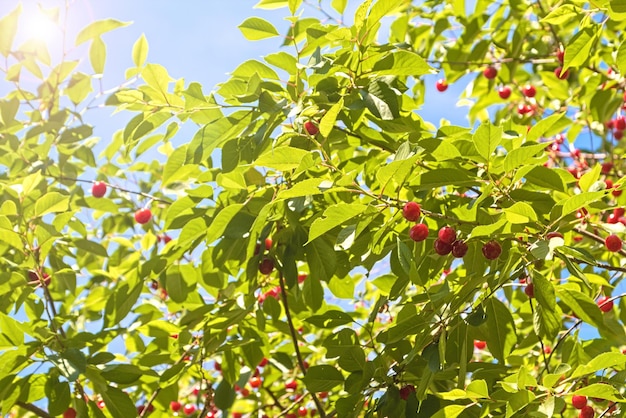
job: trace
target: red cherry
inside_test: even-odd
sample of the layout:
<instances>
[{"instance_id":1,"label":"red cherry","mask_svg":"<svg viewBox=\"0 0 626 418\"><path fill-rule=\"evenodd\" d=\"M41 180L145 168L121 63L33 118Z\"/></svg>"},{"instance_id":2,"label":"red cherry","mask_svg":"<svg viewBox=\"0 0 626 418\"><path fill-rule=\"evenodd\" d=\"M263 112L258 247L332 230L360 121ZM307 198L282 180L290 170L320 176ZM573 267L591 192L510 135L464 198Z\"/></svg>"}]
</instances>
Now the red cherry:
<instances>
[{"instance_id":1,"label":"red cherry","mask_svg":"<svg viewBox=\"0 0 626 418\"><path fill-rule=\"evenodd\" d=\"M522 94L526 97L530 98L535 97L536 93L536 89L533 85L527 84L522 89Z\"/></svg>"},{"instance_id":2,"label":"red cherry","mask_svg":"<svg viewBox=\"0 0 626 418\"><path fill-rule=\"evenodd\" d=\"M582 395L576 395L572 396L572 406L577 409L583 409L587 403L587 397Z\"/></svg>"},{"instance_id":3,"label":"red cherry","mask_svg":"<svg viewBox=\"0 0 626 418\"><path fill-rule=\"evenodd\" d=\"M468 247L467 243L463 241L457 240L452 245L452 255L456 258L461 258L465 256L468 250Z\"/></svg>"},{"instance_id":4,"label":"red cherry","mask_svg":"<svg viewBox=\"0 0 626 418\"><path fill-rule=\"evenodd\" d=\"M269 362L267 358L263 358L259 364L259 367L265 367L268 363Z\"/></svg>"},{"instance_id":5,"label":"red cherry","mask_svg":"<svg viewBox=\"0 0 626 418\"><path fill-rule=\"evenodd\" d=\"M557 231L553 231L546 234L546 237L548 240L554 238L563 238L563 234Z\"/></svg>"},{"instance_id":6,"label":"red cherry","mask_svg":"<svg viewBox=\"0 0 626 418\"><path fill-rule=\"evenodd\" d=\"M622 139L624 135L624 131L619 130L615 130L614 132L613 130L613 136L616 140L620 140Z\"/></svg>"},{"instance_id":7,"label":"red cherry","mask_svg":"<svg viewBox=\"0 0 626 418\"><path fill-rule=\"evenodd\" d=\"M612 213L608 215L607 219L607 223L611 224L615 224L619 222L619 217L617 216L613 213Z\"/></svg>"},{"instance_id":8,"label":"red cherry","mask_svg":"<svg viewBox=\"0 0 626 418\"><path fill-rule=\"evenodd\" d=\"M593 408L592 407L587 405L582 408L579 413L579 418L592 418L595 416L595 412Z\"/></svg>"},{"instance_id":9,"label":"red cherry","mask_svg":"<svg viewBox=\"0 0 626 418\"><path fill-rule=\"evenodd\" d=\"M319 132L319 128L311 121L309 120L304 123L304 127L308 134L312 136L316 136Z\"/></svg>"},{"instance_id":10,"label":"red cherry","mask_svg":"<svg viewBox=\"0 0 626 418\"><path fill-rule=\"evenodd\" d=\"M449 254L452 250L452 244L450 244L440 240L441 239L436 239L434 243L434 247L435 251L438 255L445 255Z\"/></svg>"},{"instance_id":11,"label":"red cherry","mask_svg":"<svg viewBox=\"0 0 626 418\"><path fill-rule=\"evenodd\" d=\"M597 302L597 306L598 305L601 311L606 313L611 311L613 309L614 303L610 298L611 297L603 296L605 297L601 297Z\"/></svg>"},{"instance_id":12,"label":"red cherry","mask_svg":"<svg viewBox=\"0 0 626 418\"><path fill-rule=\"evenodd\" d=\"M438 239L448 244L452 244L456 239L456 232L454 228L447 226L441 228L438 232Z\"/></svg>"},{"instance_id":13,"label":"red cherry","mask_svg":"<svg viewBox=\"0 0 626 418\"><path fill-rule=\"evenodd\" d=\"M482 350L486 348L486 342L484 341L479 340L475 340L474 343L474 347L477 349Z\"/></svg>"},{"instance_id":14,"label":"red cherry","mask_svg":"<svg viewBox=\"0 0 626 418\"><path fill-rule=\"evenodd\" d=\"M290 380L292 381L288 381L285 385L285 388L289 390L293 390L295 391L297 389L298 385L297 381L293 380Z\"/></svg>"},{"instance_id":15,"label":"red cherry","mask_svg":"<svg viewBox=\"0 0 626 418\"><path fill-rule=\"evenodd\" d=\"M303 417L307 416L308 413L308 409L306 407L302 406L300 407L299 407L297 412L298 416Z\"/></svg>"},{"instance_id":16,"label":"red cherry","mask_svg":"<svg viewBox=\"0 0 626 418\"><path fill-rule=\"evenodd\" d=\"M551 347L549 346L545 346L544 349L544 353L549 355L552 351Z\"/></svg>"},{"instance_id":17,"label":"red cherry","mask_svg":"<svg viewBox=\"0 0 626 418\"><path fill-rule=\"evenodd\" d=\"M63 418L76 418L77 414L76 410L74 408L70 407L63 413Z\"/></svg>"},{"instance_id":18,"label":"red cherry","mask_svg":"<svg viewBox=\"0 0 626 418\"><path fill-rule=\"evenodd\" d=\"M439 79L436 83L436 88L439 92L443 92L447 90L448 86L448 85L445 79Z\"/></svg>"},{"instance_id":19,"label":"red cherry","mask_svg":"<svg viewBox=\"0 0 626 418\"><path fill-rule=\"evenodd\" d=\"M500 244L497 242L492 240L484 244L482 248L482 252L485 258L489 260L494 260L498 258L501 254L502 250Z\"/></svg>"},{"instance_id":20,"label":"red cherry","mask_svg":"<svg viewBox=\"0 0 626 418\"><path fill-rule=\"evenodd\" d=\"M146 208L142 208L142 209L137 210L134 215L134 218L137 223L141 224L145 224L151 220L152 214L150 209Z\"/></svg>"},{"instance_id":21,"label":"red cherry","mask_svg":"<svg viewBox=\"0 0 626 418\"><path fill-rule=\"evenodd\" d=\"M428 236L429 232L428 228L426 224L421 223L415 225L410 229L409 234L410 238L415 241L418 242L425 240Z\"/></svg>"},{"instance_id":22,"label":"red cherry","mask_svg":"<svg viewBox=\"0 0 626 418\"><path fill-rule=\"evenodd\" d=\"M413 222L418 221L421 214L421 208L419 204L412 201L408 201L404 206L402 210L403 216L407 221Z\"/></svg>"},{"instance_id":23,"label":"red cherry","mask_svg":"<svg viewBox=\"0 0 626 418\"><path fill-rule=\"evenodd\" d=\"M556 56L559 62L563 63L564 59L564 51L560 49L559 49L556 54Z\"/></svg>"},{"instance_id":24,"label":"red cherry","mask_svg":"<svg viewBox=\"0 0 626 418\"><path fill-rule=\"evenodd\" d=\"M617 208L616 207L613 211L613 215L614 213L617 217L621 217L625 215L626 211L626 209L621 207Z\"/></svg>"},{"instance_id":25,"label":"red cherry","mask_svg":"<svg viewBox=\"0 0 626 418\"><path fill-rule=\"evenodd\" d=\"M603 162L601 166L601 174L602 174L606 175L610 173L613 167L613 163L609 162Z\"/></svg>"},{"instance_id":26,"label":"red cherry","mask_svg":"<svg viewBox=\"0 0 626 418\"><path fill-rule=\"evenodd\" d=\"M511 93L511 88L507 86L503 86L497 89L498 94L501 99L507 99L510 97Z\"/></svg>"},{"instance_id":27,"label":"red cherry","mask_svg":"<svg viewBox=\"0 0 626 418\"><path fill-rule=\"evenodd\" d=\"M626 129L626 117L622 116L617 116L619 117L615 118L614 123L615 129L618 130L622 131Z\"/></svg>"},{"instance_id":28,"label":"red cherry","mask_svg":"<svg viewBox=\"0 0 626 418\"><path fill-rule=\"evenodd\" d=\"M611 234L605 238L605 245L608 251L615 252L616 252L622 249L622 241L617 235L613 234Z\"/></svg>"},{"instance_id":29,"label":"red cherry","mask_svg":"<svg viewBox=\"0 0 626 418\"><path fill-rule=\"evenodd\" d=\"M196 410L196 406L193 404L185 404L184 408L183 406L183 411L185 415L192 415Z\"/></svg>"},{"instance_id":30,"label":"red cherry","mask_svg":"<svg viewBox=\"0 0 626 418\"><path fill-rule=\"evenodd\" d=\"M532 283L528 283L525 288L524 291L526 295L530 298L534 298L534 287Z\"/></svg>"},{"instance_id":31,"label":"red cherry","mask_svg":"<svg viewBox=\"0 0 626 418\"><path fill-rule=\"evenodd\" d=\"M308 275L306 273L302 273L297 276L298 283L302 283L307 279Z\"/></svg>"},{"instance_id":32,"label":"red cherry","mask_svg":"<svg viewBox=\"0 0 626 418\"><path fill-rule=\"evenodd\" d=\"M97 403L98 408L100 409L104 409L105 407L106 406L104 401L103 400L99 400Z\"/></svg>"},{"instance_id":33,"label":"red cherry","mask_svg":"<svg viewBox=\"0 0 626 418\"><path fill-rule=\"evenodd\" d=\"M233 412L232 415L233 418L242 418L243 416L243 414L239 412Z\"/></svg>"},{"instance_id":34,"label":"red cherry","mask_svg":"<svg viewBox=\"0 0 626 418\"><path fill-rule=\"evenodd\" d=\"M320 392L318 395L319 398L322 399L326 399L328 397L329 393L327 392Z\"/></svg>"},{"instance_id":35,"label":"red cherry","mask_svg":"<svg viewBox=\"0 0 626 418\"><path fill-rule=\"evenodd\" d=\"M606 184L606 188L609 189L613 188L614 185L612 180L607 178L607 179L604 180L605 184Z\"/></svg>"},{"instance_id":36,"label":"red cherry","mask_svg":"<svg viewBox=\"0 0 626 418\"><path fill-rule=\"evenodd\" d=\"M284 416L286 418L297 418L298 416L294 413L289 413Z\"/></svg>"},{"instance_id":37,"label":"red cherry","mask_svg":"<svg viewBox=\"0 0 626 418\"><path fill-rule=\"evenodd\" d=\"M554 71L554 75L555 73L556 77L562 80L568 79L569 77L569 70L562 72L562 67L558 66Z\"/></svg>"},{"instance_id":38,"label":"red cherry","mask_svg":"<svg viewBox=\"0 0 626 418\"><path fill-rule=\"evenodd\" d=\"M274 263L272 259L268 258L264 258L259 264L258 268L260 273L264 275L269 275L274 269Z\"/></svg>"},{"instance_id":39,"label":"red cherry","mask_svg":"<svg viewBox=\"0 0 626 418\"><path fill-rule=\"evenodd\" d=\"M400 396L402 400L407 400L412 393L415 393L415 387L412 385L404 385L399 391Z\"/></svg>"},{"instance_id":40,"label":"red cherry","mask_svg":"<svg viewBox=\"0 0 626 418\"><path fill-rule=\"evenodd\" d=\"M483 70L483 75L488 79L494 79L497 75L497 69L491 65Z\"/></svg>"},{"instance_id":41,"label":"red cherry","mask_svg":"<svg viewBox=\"0 0 626 418\"><path fill-rule=\"evenodd\" d=\"M106 192L107 188L107 184L101 181L98 181L93 184L92 189L92 195L97 198L100 198L104 196Z\"/></svg>"},{"instance_id":42,"label":"red cherry","mask_svg":"<svg viewBox=\"0 0 626 418\"><path fill-rule=\"evenodd\" d=\"M252 377L250 380L250 386L253 388L258 388L262 385L262 381L260 377Z\"/></svg>"},{"instance_id":43,"label":"red cherry","mask_svg":"<svg viewBox=\"0 0 626 418\"><path fill-rule=\"evenodd\" d=\"M532 112L533 110L531 106L527 104L523 104L521 102L518 106L517 110L518 114L523 115L525 115Z\"/></svg>"}]
</instances>

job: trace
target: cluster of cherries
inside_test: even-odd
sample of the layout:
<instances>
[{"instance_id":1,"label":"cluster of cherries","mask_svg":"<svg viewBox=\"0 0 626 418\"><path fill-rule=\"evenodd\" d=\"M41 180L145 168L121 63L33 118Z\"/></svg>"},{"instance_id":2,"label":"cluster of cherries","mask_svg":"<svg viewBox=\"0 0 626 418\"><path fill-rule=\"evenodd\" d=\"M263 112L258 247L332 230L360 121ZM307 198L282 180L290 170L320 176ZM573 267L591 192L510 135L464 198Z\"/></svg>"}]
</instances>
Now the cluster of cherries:
<instances>
[{"instance_id":1,"label":"cluster of cherries","mask_svg":"<svg viewBox=\"0 0 626 418\"><path fill-rule=\"evenodd\" d=\"M152 216L151 210L148 208L142 208L137 210L134 214L134 218L137 223L142 224L146 224L151 220ZM102 181L97 181L93 183L91 191L93 197L100 198L104 197L107 191L107 184Z\"/></svg>"},{"instance_id":2,"label":"cluster of cherries","mask_svg":"<svg viewBox=\"0 0 626 418\"><path fill-rule=\"evenodd\" d=\"M442 256L450 254L457 258L461 258L465 256L468 250L468 244L463 240L457 238L457 231L453 228L449 226L444 226L438 232L437 237L434 242L434 249L437 254ZM421 207L417 202L409 201L403 206L402 213L404 218L411 222L416 222L420 220L421 216ZM418 242L426 240L429 235L429 227L423 222L410 227L409 236L413 241ZM491 240L483 245L482 250L483 255L489 260L495 260L500 256L502 249L498 242Z\"/></svg>"}]
</instances>

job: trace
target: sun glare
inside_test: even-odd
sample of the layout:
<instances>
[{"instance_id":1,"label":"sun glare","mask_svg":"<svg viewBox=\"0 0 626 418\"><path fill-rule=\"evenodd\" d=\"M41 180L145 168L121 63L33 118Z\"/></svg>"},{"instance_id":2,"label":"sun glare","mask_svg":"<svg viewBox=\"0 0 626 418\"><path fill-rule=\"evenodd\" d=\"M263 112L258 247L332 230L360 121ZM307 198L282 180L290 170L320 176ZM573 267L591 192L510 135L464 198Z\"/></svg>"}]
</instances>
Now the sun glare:
<instances>
[{"instance_id":1,"label":"sun glare","mask_svg":"<svg viewBox=\"0 0 626 418\"><path fill-rule=\"evenodd\" d=\"M24 17L24 34L27 39L33 39L43 41L49 44L58 36L59 30L56 24L47 16L41 12L38 11L30 15Z\"/></svg>"}]
</instances>

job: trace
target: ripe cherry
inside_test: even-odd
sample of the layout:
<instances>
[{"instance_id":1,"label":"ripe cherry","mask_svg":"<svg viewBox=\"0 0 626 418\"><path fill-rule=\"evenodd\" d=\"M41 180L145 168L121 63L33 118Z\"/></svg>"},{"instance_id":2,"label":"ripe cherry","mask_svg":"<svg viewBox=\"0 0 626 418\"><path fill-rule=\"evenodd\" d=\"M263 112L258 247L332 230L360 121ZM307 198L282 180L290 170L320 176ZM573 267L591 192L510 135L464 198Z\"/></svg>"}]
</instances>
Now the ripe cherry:
<instances>
[{"instance_id":1,"label":"ripe cherry","mask_svg":"<svg viewBox=\"0 0 626 418\"><path fill-rule=\"evenodd\" d=\"M447 226L441 228L438 232L438 239L448 244L452 244L456 239L456 232L454 228Z\"/></svg>"},{"instance_id":2,"label":"ripe cherry","mask_svg":"<svg viewBox=\"0 0 626 418\"><path fill-rule=\"evenodd\" d=\"M616 130L618 130L622 131L626 130L626 117L624 116L618 116L614 121L614 126Z\"/></svg>"},{"instance_id":3,"label":"ripe cherry","mask_svg":"<svg viewBox=\"0 0 626 418\"><path fill-rule=\"evenodd\" d=\"M250 386L253 388L257 388L261 387L262 383L262 381L260 377L252 377L250 380Z\"/></svg>"},{"instance_id":4,"label":"ripe cherry","mask_svg":"<svg viewBox=\"0 0 626 418\"><path fill-rule=\"evenodd\" d=\"M587 397L582 395L576 395L572 396L572 406L577 409L583 409L587 403Z\"/></svg>"},{"instance_id":5,"label":"ripe cherry","mask_svg":"<svg viewBox=\"0 0 626 418\"><path fill-rule=\"evenodd\" d=\"M610 298L611 297L603 296L597 302L597 304L601 311L606 313L611 311L613 309L614 303Z\"/></svg>"},{"instance_id":6,"label":"ripe cherry","mask_svg":"<svg viewBox=\"0 0 626 418\"><path fill-rule=\"evenodd\" d=\"M488 79L494 79L497 75L497 69L491 65L483 70L483 75Z\"/></svg>"},{"instance_id":7,"label":"ripe cherry","mask_svg":"<svg viewBox=\"0 0 626 418\"><path fill-rule=\"evenodd\" d=\"M447 90L448 86L448 85L445 79L439 79L436 83L436 88L439 92L443 92Z\"/></svg>"},{"instance_id":8,"label":"ripe cherry","mask_svg":"<svg viewBox=\"0 0 626 418\"><path fill-rule=\"evenodd\" d=\"M562 80L568 79L569 77L569 70L564 70L566 71L562 72L562 67L558 66L554 71L554 75L555 73L556 77Z\"/></svg>"},{"instance_id":9,"label":"ripe cherry","mask_svg":"<svg viewBox=\"0 0 626 418\"><path fill-rule=\"evenodd\" d=\"M183 411L185 415L190 415L194 414L196 410L196 406L193 404L185 404L183 408Z\"/></svg>"},{"instance_id":10,"label":"ripe cherry","mask_svg":"<svg viewBox=\"0 0 626 418\"><path fill-rule=\"evenodd\" d=\"M521 104L521 102L518 106L517 110L518 114L523 115L525 115L530 113L533 111L532 106L531 106L527 104Z\"/></svg>"},{"instance_id":11,"label":"ripe cherry","mask_svg":"<svg viewBox=\"0 0 626 418\"><path fill-rule=\"evenodd\" d=\"M526 295L530 298L534 298L534 287L532 283L528 283L525 288L524 291Z\"/></svg>"},{"instance_id":12,"label":"ripe cherry","mask_svg":"<svg viewBox=\"0 0 626 418\"><path fill-rule=\"evenodd\" d=\"M511 88L508 86L503 86L497 89L498 94L501 99L507 99L510 97L511 93Z\"/></svg>"},{"instance_id":13,"label":"ripe cherry","mask_svg":"<svg viewBox=\"0 0 626 418\"><path fill-rule=\"evenodd\" d=\"M579 414L579 418L592 418L595 416L595 412L593 408L591 406L587 405L580 410Z\"/></svg>"},{"instance_id":14,"label":"ripe cherry","mask_svg":"<svg viewBox=\"0 0 626 418\"><path fill-rule=\"evenodd\" d=\"M452 255L456 258L461 258L465 256L468 250L468 246L466 242L464 241L456 240L452 245Z\"/></svg>"},{"instance_id":15,"label":"ripe cherry","mask_svg":"<svg viewBox=\"0 0 626 418\"><path fill-rule=\"evenodd\" d=\"M145 224L151 220L152 214L150 209L146 208L142 208L142 209L137 210L134 215L134 218L137 223L141 224Z\"/></svg>"},{"instance_id":16,"label":"ripe cherry","mask_svg":"<svg viewBox=\"0 0 626 418\"><path fill-rule=\"evenodd\" d=\"M606 175L610 173L613 168L613 163L609 162L603 162L601 166L601 174Z\"/></svg>"},{"instance_id":17,"label":"ripe cherry","mask_svg":"<svg viewBox=\"0 0 626 418\"><path fill-rule=\"evenodd\" d=\"M536 89L533 85L527 84L522 89L522 94L526 97L530 98L535 97L536 93Z\"/></svg>"},{"instance_id":18,"label":"ripe cherry","mask_svg":"<svg viewBox=\"0 0 626 418\"><path fill-rule=\"evenodd\" d=\"M412 385L404 385L399 391L400 396L402 400L407 400L411 394L415 392L415 387Z\"/></svg>"},{"instance_id":19,"label":"ripe cherry","mask_svg":"<svg viewBox=\"0 0 626 418\"><path fill-rule=\"evenodd\" d=\"M309 120L304 123L304 127L308 134L312 136L316 136L319 132L319 128L311 121Z\"/></svg>"},{"instance_id":20,"label":"ripe cherry","mask_svg":"<svg viewBox=\"0 0 626 418\"><path fill-rule=\"evenodd\" d=\"M63 418L76 418L77 414L77 412L74 408L70 407L63 413Z\"/></svg>"},{"instance_id":21,"label":"ripe cherry","mask_svg":"<svg viewBox=\"0 0 626 418\"><path fill-rule=\"evenodd\" d=\"M93 184L92 189L92 195L97 198L101 198L102 197L106 194L107 188L107 184L101 181L98 181Z\"/></svg>"},{"instance_id":22,"label":"ripe cherry","mask_svg":"<svg viewBox=\"0 0 626 418\"><path fill-rule=\"evenodd\" d=\"M486 342L484 341L479 340L475 340L474 343L474 347L477 349L482 350L486 348Z\"/></svg>"},{"instance_id":23,"label":"ripe cherry","mask_svg":"<svg viewBox=\"0 0 626 418\"><path fill-rule=\"evenodd\" d=\"M292 381L288 381L285 385L285 388L289 390L293 390L295 391L297 389L298 385L297 381L293 380L290 380Z\"/></svg>"},{"instance_id":24,"label":"ripe cherry","mask_svg":"<svg viewBox=\"0 0 626 418\"><path fill-rule=\"evenodd\" d=\"M556 56L559 62L563 63L564 59L564 51L560 49L559 49L556 54Z\"/></svg>"},{"instance_id":25,"label":"ripe cherry","mask_svg":"<svg viewBox=\"0 0 626 418\"><path fill-rule=\"evenodd\" d=\"M418 242L425 240L428 236L429 232L428 228L426 224L421 223L415 225L410 229L409 234L410 238L415 241Z\"/></svg>"},{"instance_id":26,"label":"ripe cherry","mask_svg":"<svg viewBox=\"0 0 626 418\"><path fill-rule=\"evenodd\" d=\"M434 245L435 252L440 255L445 255L449 254L452 250L452 244L445 242L438 238L438 239L435 240Z\"/></svg>"},{"instance_id":27,"label":"ripe cherry","mask_svg":"<svg viewBox=\"0 0 626 418\"><path fill-rule=\"evenodd\" d=\"M419 204L412 201L408 201L404 206L402 210L403 216L406 220L413 222L418 221L421 214L421 208Z\"/></svg>"},{"instance_id":28,"label":"ripe cherry","mask_svg":"<svg viewBox=\"0 0 626 418\"><path fill-rule=\"evenodd\" d=\"M497 242L492 240L484 244L482 248L482 252L485 258L489 260L494 260L498 258L501 254L502 250L500 244Z\"/></svg>"},{"instance_id":29,"label":"ripe cherry","mask_svg":"<svg viewBox=\"0 0 626 418\"><path fill-rule=\"evenodd\" d=\"M613 234L610 235L605 238L605 245L608 251L615 252L616 252L622 249L622 241L617 235Z\"/></svg>"},{"instance_id":30,"label":"ripe cherry","mask_svg":"<svg viewBox=\"0 0 626 418\"><path fill-rule=\"evenodd\" d=\"M297 412L298 416L303 417L307 416L308 413L308 409L306 407L302 406L300 407L299 407Z\"/></svg>"},{"instance_id":31,"label":"ripe cherry","mask_svg":"<svg viewBox=\"0 0 626 418\"><path fill-rule=\"evenodd\" d=\"M272 259L268 258L264 258L259 264L259 272L264 275L269 275L274 269L274 263Z\"/></svg>"}]
</instances>

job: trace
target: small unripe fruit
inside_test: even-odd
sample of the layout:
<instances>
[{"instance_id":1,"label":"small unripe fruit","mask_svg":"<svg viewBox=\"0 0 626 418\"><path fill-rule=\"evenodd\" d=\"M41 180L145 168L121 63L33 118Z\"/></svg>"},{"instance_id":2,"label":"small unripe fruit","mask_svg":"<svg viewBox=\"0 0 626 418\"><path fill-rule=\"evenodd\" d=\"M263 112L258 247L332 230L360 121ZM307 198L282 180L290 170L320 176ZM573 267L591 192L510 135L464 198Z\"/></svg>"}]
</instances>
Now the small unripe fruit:
<instances>
[{"instance_id":1,"label":"small unripe fruit","mask_svg":"<svg viewBox=\"0 0 626 418\"><path fill-rule=\"evenodd\" d=\"M414 241L419 242L425 240L428 236L429 232L428 228L426 224L421 223L415 225L410 229L409 234L410 238Z\"/></svg>"},{"instance_id":2,"label":"small unripe fruit","mask_svg":"<svg viewBox=\"0 0 626 418\"><path fill-rule=\"evenodd\" d=\"M622 249L622 240L616 235L612 234L608 236L607 236L605 240L605 245L608 251L615 252L616 252Z\"/></svg>"},{"instance_id":3,"label":"small unripe fruit","mask_svg":"<svg viewBox=\"0 0 626 418\"><path fill-rule=\"evenodd\" d=\"M452 245L452 255L456 258L461 258L465 256L468 250L468 247L467 243L463 241L457 240Z\"/></svg>"},{"instance_id":4,"label":"small unripe fruit","mask_svg":"<svg viewBox=\"0 0 626 418\"><path fill-rule=\"evenodd\" d=\"M404 206L402 210L403 216L406 220L413 222L418 221L421 214L421 208L419 204L412 201L408 201Z\"/></svg>"},{"instance_id":5,"label":"small unripe fruit","mask_svg":"<svg viewBox=\"0 0 626 418\"><path fill-rule=\"evenodd\" d=\"M595 416L595 412L593 408L592 407L587 405L582 408L579 413L579 418L592 418Z\"/></svg>"},{"instance_id":6,"label":"small unripe fruit","mask_svg":"<svg viewBox=\"0 0 626 418\"><path fill-rule=\"evenodd\" d=\"M316 136L319 132L319 128L311 121L309 120L304 123L304 127L308 134L312 136Z\"/></svg>"},{"instance_id":7,"label":"small unripe fruit","mask_svg":"<svg viewBox=\"0 0 626 418\"><path fill-rule=\"evenodd\" d=\"M488 241L490 242L485 243L482 248L482 252L485 258L489 260L493 260L497 259L500 255L502 251L501 247L499 243L495 241Z\"/></svg>"},{"instance_id":8,"label":"small unripe fruit","mask_svg":"<svg viewBox=\"0 0 626 418\"><path fill-rule=\"evenodd\" d=\"M533 85L527 84L522 89L522 94L526 97L530 98L535 97L536 93L536 89Z\"/></svg>"},{"instance_id":9,"label":"small unripe fruit","mask_svg":"<svg viewBox=\"0 0 626 418\"><path fill-rule=\"evenodd\" d=\"M610 298L611 297L604 296L598 300L597 304L601 311L606 313L611 311L613 309L614 303Z\"/></svg>"},{"instance_id":10,"label":"small unripe fruit","mask_svg":"<svg viewBox=\"0 0 626 418\"><path fill-rule=\"evenodd\" d=\"M587 405L587 397L582 395L574 395L572 398L572 405L577 409L581 409Z\"/></svg>"},{"instance_id":11,"label":"small unripe fruit","mask_svg":"<svg viewBox=\"0 0 626 418\"><path fill-rule=\"evenodd\" d=\"M146 208L142 208L142 209L137 210L134 215L134 218L137 223L141 224L145 224L151 220L152 214L150 209Z\"/></svg>"},{"instance_id":12,"label":"small unripe fruit","mask_svg":"<svg viewBox=\"0 0 626 418\"><path fill-rule=\"evenodd\" d=\"M497 75L497 71L495 67L489 66L483 70L483 75L488 79L494 79Z\"/></svg>"},{"instance_id":13,"label":"small unripe fruit","mask_svg":"<svg viewBox=\"0 0 626 418\"><path fill-rule=\"evenodd\" d=\"M264 275L269 275L274 269L274 263L272 259L268 258L264 258L259 264L259 272Z\"/></svg>"},{"instance_id":14,"label":"small unripe fruit","mask_svg":"<svg viewBox=\"0 0 626 418\"><path fill-rule=\"evenodd\" d=\"M439 92L443 92L447 90L448 86L448 85L445 79L439 79L436 83L436 88Z\"/></svg>"},{"instance_id":15,"label":"small unripe fruit","mask_svg":"<svg viewBox=\"0 0 626 418\"><path fill-rule=\"evenodd\" d=\"M449 254L452 250L452 244L443 241L438 238L438 239L435 240L434 245L435 252L439 255L445 255Z\"/></svg>"},{"instance_id":16,"label":"small unripe fruit","mask_svg":"<svg viewBox=\"0 0 626 418\"><path fill-rule=\"evenodd\" d=\"M511 93L511 88L507 86L502 86L497 90L498 94L501 99L507 99L510 97Z\"/></svg>"},{"instance_id":17,"label":"small unripe fruit","mask_svg":"<svg viewBox=\"0 0 626 418\"><path fill-rule=\"evenodd\" d=\"M475 340L474 343L474 347L477 349L482 350L486 348L486 342L484 341L479 340Z\"/></svg>"},{"instance_id":18,"label":"small unripe fruit","mask_svg":"<svg viewBox=\"0 0 626 418\"><path fill-rule=\"evenodd\" d=\"M97 198L101 198L102 197L106 194L107 186L104 182L100 181L93 183L92 190L92 195Z\"/></svg>"},{"instance_id":19,"label":"small unripe fruit","mask_svg":"<svg viewBox=\"0 0 626 418\"><path fill-rule=\"evenodd\" d=\"M452 244L456 239L456 232L453 227L446 226L442 228L441 228L438 233L438 238L442 241L448 244Z\"/></svg>"}]
</instances>

